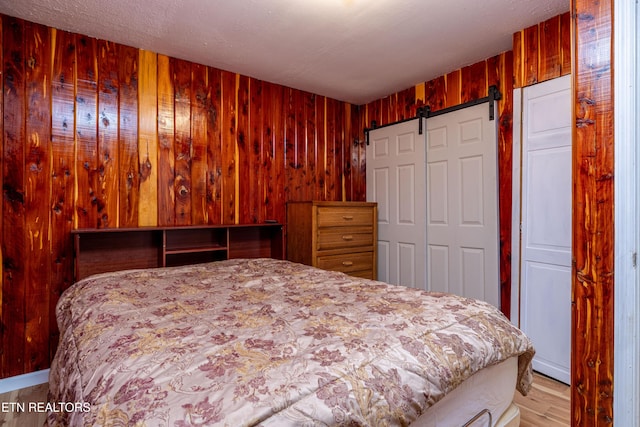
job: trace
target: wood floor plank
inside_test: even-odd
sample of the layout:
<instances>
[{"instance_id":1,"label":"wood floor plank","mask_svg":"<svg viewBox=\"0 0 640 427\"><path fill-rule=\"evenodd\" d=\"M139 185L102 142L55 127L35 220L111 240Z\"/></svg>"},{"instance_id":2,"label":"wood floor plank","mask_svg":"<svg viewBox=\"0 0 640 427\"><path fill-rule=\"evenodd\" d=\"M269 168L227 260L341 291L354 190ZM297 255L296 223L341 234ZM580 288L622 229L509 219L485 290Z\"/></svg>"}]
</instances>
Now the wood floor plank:
<instances>
[{"instance_id":1,"label":"wood floor plank","mask_svg":"<svg viewBox=\"0 0 640 427\"><path fill-rule=\"evenodd\" d=\"M565 427L570 425L570 388L569 386L539 374L535 373L532 389L526 397L517 392L514 396L514 401L520 409L521 415L520 427L537 427L541 426L548 427Z\"/></svg>"},{"instance_id":2,"label":"wood floor plank","mask_svg":"<svg viewBox=\"0 0 640 427\"><path fill-rule=\"evenodd\" d=\"M5 427L39 427L43 425L47 414L36 410L29 410L29 403L47 403L48 383L33 386L5 393L0 395L0 405L4 405L9 411L0 410L0 426ZM24 412L19 411L21 405L25 408Z\"/></svg>"}]
</instances>

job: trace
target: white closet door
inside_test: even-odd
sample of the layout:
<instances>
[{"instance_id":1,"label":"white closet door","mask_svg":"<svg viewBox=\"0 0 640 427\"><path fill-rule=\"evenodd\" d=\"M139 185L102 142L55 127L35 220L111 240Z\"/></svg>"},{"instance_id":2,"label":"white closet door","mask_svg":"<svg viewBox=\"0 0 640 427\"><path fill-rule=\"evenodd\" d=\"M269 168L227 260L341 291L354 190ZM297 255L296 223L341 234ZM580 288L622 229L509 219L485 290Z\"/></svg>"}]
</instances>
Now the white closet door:
<instances>
[{"instance_id":1,"label":"white closet door","mask_svg":"<svg viewBox=\"0 0 640 427\"><path fill-rule=\"evenodd\" d=\"M426 235L425 192L425 134L419 135L419 123L417 119L370 131L369 136L369 144L366 149L367 168L366 172L367 186L367 201L378 202L378 280L389 283L424 289L426 269L425 262Z\"/></svg>"},{"instance_id":2,"label":"white closet door","mask_svg":"<svg viewBox=\"0 0 640 427\"><path fill-rule=\"evenodd\" d=\"M571 227L572 203L571 94L571 84L570 75L525 88L523 92L522 163L521 308L521 327L533 342L536 352L533 363L534 369L568 384L570 380L570 361L571 339L570 325L571 307Z\"/></svg>"},{"instance_id":3,"label":"white closet door","mask_svg":"<svg viewBox=\"0 0 640 427\"><path fill-rule=\"evenodd\" d=\"M483 300L499 307L499 270L498 195L496 121L489 120L489 106L485 103L427 119L427 273L428 290L447 292Z\"/></svg>"}]
</instances>

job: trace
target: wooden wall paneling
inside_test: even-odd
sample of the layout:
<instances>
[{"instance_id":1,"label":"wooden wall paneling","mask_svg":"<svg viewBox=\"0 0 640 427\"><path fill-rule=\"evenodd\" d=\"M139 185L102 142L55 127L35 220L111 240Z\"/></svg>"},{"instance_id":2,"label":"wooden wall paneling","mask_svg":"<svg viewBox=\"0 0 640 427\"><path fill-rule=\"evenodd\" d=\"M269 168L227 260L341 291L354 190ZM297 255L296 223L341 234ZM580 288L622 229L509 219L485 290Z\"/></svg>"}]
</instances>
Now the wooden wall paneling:
<instances>
[{"instance_id":1,"label":"wooden wall paneling","mask_svg":"<svg viewBox=\"0 0 640 427\"><path fill-rule=\"evenodd\" d=\"M50 241L50 188L51 166L50 156L51 126L51 89L49 85L51 73L51 40L49 29L43 25L29 23L26 27L26 94L25 99L29 101L29 112L26 117L26 128L27 144L25 173L26 245L26 267L25 272L26 292L25 371L35 371L46 369L49 365L49 327Z\"/></svg>"},{"instance_id":2,"label":"wooden wall paneling","mask_svg":"<svg viewBox=\"0 0 640 427\"><path fill-rule=\"evenodd\" d=\"M237 195L236 190L236 163L237 159L236 154L237 150L236 135L236 120L237 88L236 75L230 72L222 71L221 82L222 80L222 115L223 119L222 126L222 163L223 167L222 184L222 216L223 224L232 224L236 223L236 199Z\"/></svg>"},{"instance_id":3,"label":"wooden wall paneling","mask_svg":"<svg viewBox=\"0 0 640 427\"><path fill-rule=\"evenodd\" d=\"M561 76L562 67L560 17L559 15L539 24L539 53L538 76L537 78L539 82L559 77Z\"/></svg>"},{"instance_id":4,"label":"wooden wall paneling","mask_svg":"<svg viewBox=\"0 0 640 427\"><path fill-rule=\"evenodd\" d=\"M308 145L307 140L307 129L308 125L307 114L307 93L299 90L295 90L296 114L296 141L297 165L296 174L297 180L296 185L299 199L307 200L311 200L311 194L309 182L310 178L307 177L307 172L309 169L309 158L310 152L313 148Z\"/></svg>"},{"instance_id":5,"label":"wooden wall paneling","mask_svg":"<svg viewBox=\"0 0 640 427\"><path fill-rule=\"evenodd\" d=\"M460 98L461 104L482 98L488 95L487 74L486 61L481 61L469 66L463 67L460 71Z\"/></svg>"},{"instance_id":6,"label":"wooden wall paneling","mask_svg":"<svg viewBox=\"0 0 640 427\"><path fill-rule=\"evenodd\" d=\"M515 33L513 37L513 44L514 88L521 88L571 73L571 16L568 12Z\"/></svg>"},{"instance_id":7,"label":"wooden wall paneling","mask_svg":"<svg viewBox=\"0 0 640 427\"><path fill-rule=\"evenodd\" d=\"M138 114L139 178L140 182L139 187L138 226L156 226L158 222L158 176L159 164L158 159L159 153L158 128L159 124L158 105L158 57L156 53L140 49L138 58L139 62L138 69Z\"/></svg>"},{"instance_id":8,"label":"wooden wall paneling","mask_svg":"<svg viewBox=\"0 0 640 427\"><path fill-rule=\"evenodd\" d=\"M445 77L445 85L446 89L445 98L445 108L452 107L461 104L461 70L456 70L449 73Z\"/></svg>"},{"instance_id":9,"label":"wooden wall paneling","mask_svg":"<svg viewBox=\"0 0 640 427\"><path fill-rule=\"evenodd\" d=\"M77 197L75 201L76 213L76 228L93 228L100 227L99 213L103 212L104 204L100 197L98 175L97 131L98 93L97 40L86 36L77 36L76 49L76 65L77 69L76 78L76 125L77 165L76 175L77 187Z\"/></svg>"},{"instance_id":10,"label":"wooden wall paneling","mask_svg":"<svg viewBox=\"0 0 640 427\"><path fill-rule=\"evenodd\" d=\"M174 132L175 138L175 191L176 225L192 225L191 213L192 209L191 196L191 118L191 63L183 60L172 58L173 68L174 101L175 115L175 128Z\"/></svg>"},{"instance_id":11,"label":"wooden wall paneling","mask_svg":"<svg viewBox=\"0 0 640 427\"><path fill-rule=\"evenodd\" d=\"M262 155L261 164L262 176L261 201L263 208L263 215L264 219L275 219L275 213L274 209L276 177L274 172L276 159L275 158L274 144L275 134L277 127L277 120L275 119L274 104L273 99L275 95L275 85L265 81L262 85L261 91L262 95L262 120L261 133Z\"/></svg>"},{"instance_id":12,"label":"wooden wall paneling","mask_svg":"<svg viewBox=\"0 0 640 427\"><path fill-rule=\"evenodd\" d=\"M122 187L119 184L120 167L125 166L125 162L121 165L118 158L119 146L118 133L119 111L118 107L119 97L119 75L118 71L120 59L118 53L118 44L101 40L98 40L97 76L98 86L98 105L97 174L98 188L96 192L101 205L98 209L98 226L103 228L118 227L118 197Z\"/></svg>"},{"instance_id":13,"label":"wooden wall paneling","mask_svg":"<svg viewBox=\"0 0 640 427\"><path fill-rule=\"evenodd\" d=\"M208 70L207 116L207 216L209 224L222 224L222 201L221 197L222 189L222 172L223 168L222 159L221 132L221 103L222 101L221 74L220 70L210 67Z\"/></svg>"},{"instance_id":14,"label":"wooden wall paneling","mask_svg":"<svg viewBox=\"0 0 640 427\"><path fill-rule=\"evenodd\" d=\"M572 345L572 400L571 425L592 426L613 424L614 312L614 193L613 76L612 63L613 1L596 2L581 0L573 0L572 5L575 18L575 50L574 103L575 125L573 137L573 240Z\"/></svg>"},{"instance_id":15,"label":"wooden wall paneling","mask_svg":"<svg viewBox=\"0 0 640 427\"><path fill-rule=\"evenodd\" d=\"M2 377L22 374L25 367L25 318L26 278L25 263L27 258L25 212L25 121L26 109L25 86L25 39L26 35L25 22L19 19L4 17L3 22L3 46L4 108L3 185L3 245L2 338Z\"/></svg>"},{"instance_id":16,"label":"wooden wall paneling","mask_svg":"<svg viewBox=\"0 0 640 427\"><path fill-rule=\"evenodd\" d=\"M75 161L75 80L76 35L68 32L52 30L51 45L53 52L53 64L51 84L51 155L52 162L51 189L51 279L49 305L50 348L49 355L51 359L55 353L59 335L55 315L55 307L61 293L73 283L73 250L70 233L74 225L74 205Z\"/></svg>"},{"instance_id":17,"label":"wooden wall paneling","mask_svg":"<svg viewBox=\"0 0 640 427\"><path fill-rule=\"evenodd\" d=\"M158 225L167 226L175 224L175 124L175 114L173 80L173 64L170 58L164 55L158 55L157 59L158 79L158 115L157 120L159 145L158 150Z\"/></svg>"},{"instance_id":18,"label":"wooden wall paneling","mask_svg":"<svg viewBox=\"0 0 640 427\"><path fill-rule=\"evenodd\" d=\"M513 55L514 77L514 88L521 88L525 86L525 75L524 71L525 67L524 54L524 31L519 31L513 34Z\"/></svg>"},{"instance_id":19,"label":"wooden wall paneling","mask_svg":"<svg viewBox=\"0 0 640 427\"><path fill-rule=\"evenodd\" d=\"M396 105L395 106L395 121L398 121L416 117L418 107L423 105L423 101L424 97L422 92L422 98L418 100L417 86L412 86L399 92L398 92ZM424 88L424 82L421 86ZM393 104L390 108L394 108Z\"/></svg>"},{"instance_id":20,"label":"wooden wall paneling","mask_svg":"<svg viewBox=\"0 0 640 427\"><path fill-rule=\"evenodd\" d=\"M316 174L318 157L318 149L316 129L316 118L315 103L316 95L307 92L303 92L303 111L304 135L303 140L305 145L306 155L306 166L304 169L304 190L307 200L313 200L316 196Z\"/></svg>"},{"instance_id":21,"label":"wooden wall paneling","mask_svg":"<svg viewBox=\"0 0 640 427\"><path fill-rule=\"evenodd\" d=\"M346 152L348 143L346 141L345 133L346 109L347 103L335 101L335 130L336 152L335 158L337 159L336 169L337 177L336 175L337 197L333 200L346 200L346 193L344 187L344 172L346 168L346 161L347 157ZM364 123L359 121L355 126L359 126Z\"/></svg>"},{"instance_id":22,"label":"wooden wall paneling","mask_svg":"<svg viewBox=\"0 0 640 427\"><path fill-rule=\"evenodd\" d=\"M351 136L346 124L347 122L354 126L359 126L361 123L363 127L368 127L367 123L368 105L355 107L354 115L352 118L352 110L346 107L342 111L341 119L343 120L340 129L340 137L342 148L342 181L342 201L350 201L353 190L353 176L351 172L354 167L354 163Z\"/></svg>"},{"instance_id":23,"label":"wooden wall paneling","mask_svg":"<svg viewBox=\"0 0 640 427\"><path fill-rule=\"evenodd\" d=\"M503 65L502 59L505 53L489 58L484 61L486 76L486 88L495 85L502 95L503 91L501 73ZM483 96L488 96L488 91L486 89Z\"/></svg>"},{"instance_id":24,"label":"wooden wall paneling","mask_svg":"<svg viewBox=\"0 0 640 427\"><path fill-rule=\"evenodd\" d=\"M192 224L197 225L208 224L208 205L207 194L208 150L207 131L208 119L208 80L207 67L199 64L192 64L191 69L192 76L190 94L191 117L190 121L191 147L191 204Z\"/></svg>"},{"instance_id":25,"label":"wooden wall paneling","mask_svg":"<svg viewBox=\"0 0 640 427\"><path fill-rule=\"evenodd\" d=\"M288 111L287 107L288 93L288 88L276 84L273 89L273 112L275 127L274 136L275 180L277 199L278 203L273 203L274 211L277 220L286 225L286 201L288 200L287 167L287 157L288 146L286 130L287 130L287 117Z\"/></svg>"},{"instance_id":26,"label":"wooden wall paneling","mask_svg":"<svg viewBox=\"0 0 640 427\"><path fill-rule=\"evenodd\" d=\"M128 46L120 45L119 50L117 75L120 86L118 107L119 155L119 227L138 227L140 199L140 157L148 148L139 146L139 107L138 96L139 73L138 69L139 59L139 50Z\"/></svg>"},{"instance_id":27,"label":"wooden wall paneling","mask_svg":"<svg viewBox=\"0 0 640 427\"><path fill-rule=\"evenodd\" d=\"M417 108L425 105L426 95L426 82L421 83L417 84L414 87L414 95L416 107L416 111L418 109Z\"/></svg>"},{"instance_id":28,"label":"wooden wall paneling","mask_svg":"<svg viewBox=\"0 0 640 427\"><path fill-rule=\"evenodd\" d=\"M363 124L370 129L373 125L374 120L376 126L380 126L386 124L383 120L381 109L381 100L376 100L371 102L366 105L366 122Z\"/></svg>"},{"instance_id":29,"label":"wooden wall paneling","mask_svg":"<svg viewBox=\"0 0 640 427\"><path fill-rule=\"evenodd\" d=\"M415 117L415 114L411 115L411 111L415 113L417 109L415 95L415 86L413 86L396 93L390 96L386 97L389 101L388 106L389 112L388 110L389 123L397 122L397 121ZM409 95L413 92L413 96Z\"/></svg>"},{"instance_id":30,"label":"wooden wall paneling","mask_svg":"<svg viewBox=\"0 0 640 427\"><path fill-rule=\"evenodd\" d=\"M345 165L347 162L345 143L345 125L346 115L345 111L348 104L344 102L335 101L335 137L334 135L335 140L336 160L335 170L336 196L331 200L347 200L344 188L344 175Z\"/></svg>"},{"instance_id":31,"label":"wooden wall paneling","mask_svg":"<svg viewBox=\"0 0 640 427\"><path fill-rule=\"evenodd\" d=\"M293 89L291 97L292 101L293 124L291 137L294 143L294 158L293 167L290 171L293 175L293 180L291 190L292 195L294 200L309 200L304 191L304 169L306 165L307 158L306 153L306 145L304 139L306 136L303 120L304 114L304 105L303 92Z\"/></svg>"},{"instance_id":32,"label":"wooden wall paneling","mask_svg":"<svg viewBox=\"0 0 640 427\"><path fill-rule=\"evenodd\" d=\"M379 100L378 104L380 109L380 120L379 125L392 123L396 121L395 118L397 114L397 93L395 93Z\"/></svg>"},{"instance_id":33,"label":"wooden wall paneling","mask_svg":"<svg viewBox=\"0 0 640 427\"><path fill-rule=\"evenodd\" d=\"M252 204L250 200L253 195L254 183L250 182L251 176L251 139L249 117L250 111L250 101L249 94L251 81L248 77L241 75L237 75L236 102L236 136L237 158L236 187L238 191L237 195L238 223L249 222L252 215L251 208Z\"/></svg>"},{"instance_id":34,"label":"wooden wall paneling","mask_svg":"<svg viewBox=\"0 0 640 427\"><path fill-rule=\"evenodd\" d=\"M391 123L399 121L398 117L402 115L402 107L398 104L400 104L400 97L398 92L381 99L383 111L386 111L386 116L384 119L387 123Z\"/></svg>"},{"instance_id":35,"label":"wooden wall paneling","mask_svg":"<svg viewBox=\"0 0 640 427\"><path fill-rule=\"evenodd\" d=\"M366 142L364 137L363 126L353 126L350 122L348 125L356 149L358 153L358 164L356 176L357 176L357 184L352 201L366 201ZM352 111L352 116L357 116L356 111L356 106L352 105L348 105L349 110Z\"/></svg>"},{"instance_id":36,"label":"wooden wall paneling","mask_svg":"<svg viewBox=\"0 0 640 427\"><path fill-rule=\"evenodd\" d=\"M250 213L248 222L253 223L260 223L264 222L266 208L264 203L265 199L264 195L263 174L264 136L263 128L265 125L265 120L263 107L264 93L263 94L264 83L260 80L252 79L250 83L250 110L249 114L250 122L249 130L248 151L247 153L250 166L249 172L250 174L249 181L251 188L249 199L249 211Z\"/></svg>"},{"instance_id":37,"label":"wooden wall paneling","mask_svg":"<svg viewBox=\"0 0 640 427\"><path fill-rule=\"evenodd\" d=\"M326 164L324 173L325 189L325 200L341 200L339 189L341 188L340 182L340 161L341 153L338 149L338 145L336 139L336 109L337 101L329 98L325 98L325 106L324 123L326 146L325 145L326 155Z\"/></svg>"},{"instance_id":38,"label":"wooden wall paneling","mask_svg":"<svg viewBox=\"0 0 640 427\"><path fill-rule=\"evenodd\" d=\"M416 86L412 86L400 92L398 97L399 99L399 107L402 109L398 111L397 120L403 120L409 118L416 117L418 107L423 105L423 102L417 98Z\"/></svg>"},{"instance_id":39,"label":"wooden wall paneling","mask_svg":"<svg viewBox=\"0 0 640 427\"><path fill-rule=\"evenodd\" d=\"M284 88L284 104L285 108L284 133L285 161L285 201L298 201L302 199L296 199L294 190L295 184L295 172L297 167L296 162L296 125L294 93L293 89Z\"/></svg>"},{"instance_id":40,"label":"wooden wall paneling","mask_svg":"<svg viewBox=\"0 0 640 427\"><path fill-rule=\"evenodd\" d=\"M440 76L425 83L425 95L424 104L429 106L432 111L437 111L446 108L447 89L447 85L445 76Z\"/></svg>"},{"instance_id":41,"label":"wooden wall paneling","mask_svg":"<svg viewBox=\"0 0 640 427\"><path fill-rule=\"evenodd\" d=\"M315 189L314 200L326 200L326 186L327 154L326 125L326 100L325 96L315 95L315 129L316 133L314 136L316 142L315 157L315 175L314 179L315 183Z\"/></svg>"},{"instance_id":42,"label":"wooden wall paneling","mask_svg":"<svg viewBox=\"0 0 640 427\"><path fill-rule=\"evenodd\" d=\"M345 108L346 113L344 126L345 144L350 145L351 155L351 169L352 181L351 194L347 196L347 199L353 201L366 201L366 173L365 152L366 148L363 129L365 128L357 121L358 113L358 106L348 105ZM356 118L355 123L352 118Z\"/></svg>"},{"instance_id":43,"label":"wooden wall paneling","mask_svg":"<svg viewBox=\"0 0 640 427\"><path fill-rule=\"evenodd\" d=\"M524 52L523 65L524 69L523 76L523 85L528 86L538 82L538 61L539 31L538 24L525 29L523 33L523 40L522 38Z\"/></svg>"},{"instance_id":44,"label":"wooden wall paneling","mask_svg":"<svg viewBox=\"0 0 640 427\"><path fill-rule=\"evenodd\" d=\"M268 108L269 114L265 117L269 117L270 126L265 128L265 147L269 148L264 152L268 154L264 160L271 166L264 171L264 173L270 172L265 180L266 189L265 202L267 208L266 219L274 219L283 224L286 222L285 205L285 143L285 95L286 89L279 85L269 83L265 83L269 89L269 96L264 99L270 100L270 104ZM263 108L267 109L266 104Z\"/></svg>"}]
</instances>

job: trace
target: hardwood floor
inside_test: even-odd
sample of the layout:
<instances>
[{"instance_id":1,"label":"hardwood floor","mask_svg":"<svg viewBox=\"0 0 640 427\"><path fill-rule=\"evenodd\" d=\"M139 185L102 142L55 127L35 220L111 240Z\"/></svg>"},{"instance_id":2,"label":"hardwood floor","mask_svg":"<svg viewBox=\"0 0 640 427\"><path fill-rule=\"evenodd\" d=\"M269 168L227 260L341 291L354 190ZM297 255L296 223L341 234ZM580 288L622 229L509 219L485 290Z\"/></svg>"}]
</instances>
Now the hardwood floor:
<instances>
[{"instance_id":1,"label":"hardwood floor","mask_svg":"<svg viewBox=\"0 0 640 427\"><path fill-rule=\"evenodd\" d=\"M0 394L0 404L2 407L0 411L0 427L41 427L45 421L46 413L42 412L38 412L38 406L29 407L29 404L47 403L48 382L31 387L25 388L2 394ZM20 405L24 408L24 412L21 412Z\"/></svg>"},{"instance_id":2,"label":"hardwood floor","mask_svg":"<svg viewBox=\"0 0 640 427\"><path fill-rule=\"evenodd\" d=\"M527 427L539 426L550 427L570 426L570 387L564 384L539 374L535 373L533 385L531 390L527 396L523 397L520 393L516 392L514 399L515 403L520 407L521 417L520 427Z\"/></svg>"},{"instance_id":3,"label":"hardwood floor","mask_svg":"<svg viewBox=\"0 0 640 427\"><path fill-rule=\"evenodd\" d=\"M558 427L570 425L570 387L566 385L536 373L532 389L525 398L516 391L514 401L520 407L521 417L520 427ZM38 427L43 425L46 414L38 413L30 413L4 412L0 411L0 427ZM48 384L42 384L32 387L18 390L0 395L0 402L21 402L27 404L31 402L46 402Z\"/></svg>"}]
</instances>

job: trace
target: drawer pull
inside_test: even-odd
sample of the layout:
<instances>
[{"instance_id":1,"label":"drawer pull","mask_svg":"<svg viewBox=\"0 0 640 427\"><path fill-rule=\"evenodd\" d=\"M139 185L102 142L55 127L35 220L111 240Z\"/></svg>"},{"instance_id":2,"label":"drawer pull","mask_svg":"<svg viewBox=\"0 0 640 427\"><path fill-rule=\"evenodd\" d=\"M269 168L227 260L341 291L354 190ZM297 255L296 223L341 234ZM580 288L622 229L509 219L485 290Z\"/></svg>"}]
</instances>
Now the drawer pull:
<instances>
[{"instance_id":1,"label":"drawer pull","mask_svg":"<svg viewBox=\"0 0 640 427\"><path fill-rule=\"evenodd\" d=\"M352 266L353 264L353 262L351 261L343 261L342 264L344 266Z\"/></svg>"},{"instance_id":2,"label":"drawer pull","mask_svg":"<svg viewBox=\"0 0 640 427\"><path fill-rule=\"evenodd\" d=\"M349 241L353 240L353 236L351 235L343 235L342 238L343 240L348 241Z\"/></svg>"},{"instance_id":3,"label":"drawer pull","mask_svg":"<svg viewBox=\"0 0 640 427\"><path fill-rule=\"evenodd\" d=\"M345 220L352 220L354 219L353 215L344 215L342 218Z\"/></svg>"}]
</instances>

